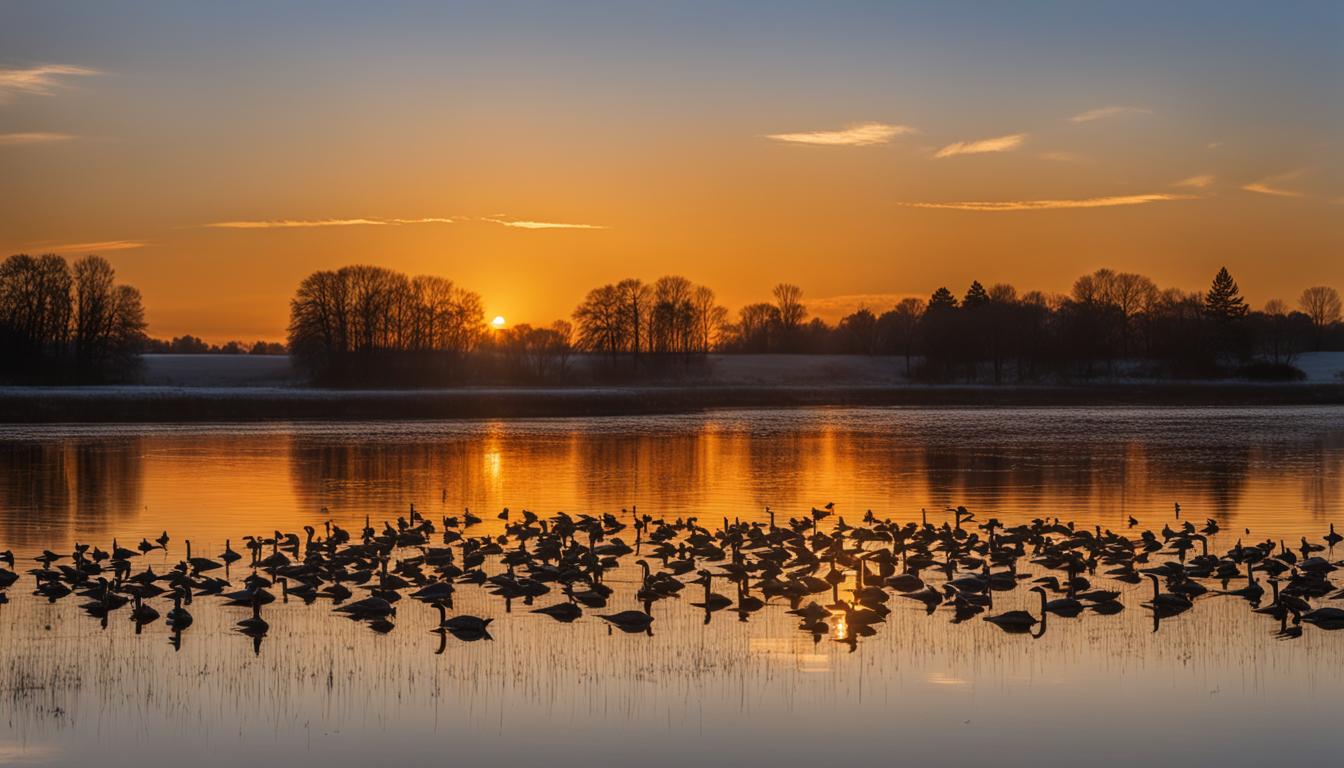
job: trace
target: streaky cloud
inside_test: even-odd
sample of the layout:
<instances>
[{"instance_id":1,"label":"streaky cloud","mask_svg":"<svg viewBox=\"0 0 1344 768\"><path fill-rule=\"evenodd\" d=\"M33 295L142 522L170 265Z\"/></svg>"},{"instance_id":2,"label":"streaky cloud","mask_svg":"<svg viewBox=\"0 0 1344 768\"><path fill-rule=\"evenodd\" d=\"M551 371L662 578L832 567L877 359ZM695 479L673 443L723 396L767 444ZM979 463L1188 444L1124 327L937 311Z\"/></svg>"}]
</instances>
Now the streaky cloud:
<instances>
[{"instance_id":1,"label":"streaky cloud","mask_svg":"<svg viewBox=\"0 0 1344 768\"><path fill-rule=\"evenodd\" d=\"M1302 175L1303 171L1299 169L1242 185L1241 190L1271 196L1291 198L1298 198L1306 196L1301 192L1283 187L1282 183L1296 178Z\"/></svg>"},{"instance_id":2,"label":"streaky cloud","mask_svg":"<svg viewBox=\"0 0 1344 768\"><path fill-rule=\"evenodd\" d=\"M445 217L426 217L424 218L359 218L302 220L292 219L266 220L242 220L217 222L206 224L207 228L238 229L274 229L367 226L393 226L419 224L452 224L455 220Z\"/></svg>"},{"instance_id":3,"label":"streaky cloud","mask_svg":"<svg viewBox=\"0 0 1344 768\"><path fill-rule=\"evenodd\" d=\"M808 298L807 304L809 311L814 315L830 322L835 322L861 308L866 308L878 315L892 308L903 299L913 297L923 298L910 293L890 292L886 293L860 293Z\"/></svg>"},{"instance_id":4,"label":"streaky cloud","mask_svg":"<svg viewBox=\"0 0 1344 768\"><path fill-rule=\"evenodd\" d=\"M14 94L49 95L62 84L62 77L89 76L102 74L98 70L74 65L50 64L44 64L31 67L18 69L0 69L0 103L6 102Z\"/></svg>"},{"instance_id":5,"label":"streaky cloud","mask_svg":"<svg viewBox=\"0 0 1344 768\"><path fill-rule=\"evenodd\" d=\"M1106 106L1085 111L1070 117L1068 122L1077 123L1085 123L1130 114L1151 114L1151 110L1146 108L1129 106Z\"/></svg>"},{"instance_id":6,"label":"streaky cloud","mask_svg":"<svg viewBox=\"0 0 1344 768\"><path fill-rule=\"evenodd\" d=\"M1201 189L1205 189L1211 186L1214 182L1216 177L1212 174L1201 174L1189 177L1173 183L1173 186L1186 187Z\"/></svg>"},{"instance_id":7,"label":"streaky cloud","mask_svg":"<svg viewBox=\"0 0 1344 768\"><path fill-rule=\"evenodd\" d=\"M1003 212L1095 208L1140 205L1161 202L1195 199L1192 195L1157 193L1073 199L1058 199L998 201L924 202L904 203L911 207L935 209L989 212Z\"/></svg>"},{"instance_id":8,"label":"streaky cloud","mask_svg":"<svg viewBox=\"0 0 1344 768\"><path fill-rule=\"evenodd\" d=\"M598 230L610 228L603 225L598 225L578 223L568 223L522 220L494 217L486 217L481 220L508 227L534 230L551 229L565 229Z\"/></svg>"},{"instance_id":9,"label":"streaky cloud","mask_svg":"<svg viewBox=\"0 0 1344 768\"><path fill-rule=\"evenodd\" d=\"M848 126L838 130L817 131L771 134L765 137L779 142L827 146L868 146L885 144L895 137L915 132L911 126L874 122L866 122Z\"/></svg>"},{"instance_id":10,"label":"streaky cloud","mask_svg":"<svg viewBox=\"0 0 1344 768\"><path fill-rule=\"evenodd\" d=\"M42 250L55 253L88 252L86 253L129 250L141 248L149 244L147 241L135 240L111 240L109 241L101 241L63 244L46 247Z\"/></svg>"},{"instance_id":11,"label":"streaky cloud","mask_svg":"<svg viewBox=\"0 0 1344 768\"><path fill-rule=\"evenodd\" d=\"M1065 151L1048 151L1038 154L1041 159L1058 162L1077 163L1087 162L1088 158L1084 155L1078 153Z\"/></svg>"},{"instance_id":12,"label":"streaky cloud","mask_svg":"<svg viewBox=\"0 0 1344 768\"><path fill-rule=\"evenodd\" d=\"M70 140L76 137L70 134L50 132L18 132L0 134L0 145L22 145L56 143Z\"/></svg>"},{"instance_id":13,"label":"streaky cloud","mask_svg":"<svg viewBox=\"0 0 1344 768\"><path fill-rule=\"evenodd\" d=\"M934 154L934 158L944 158L962 155L1011 151L1020 147L1027 137L1027 133L1017 133L981 140L952 143L941 148Z\"/></svg>"}]
</instances>

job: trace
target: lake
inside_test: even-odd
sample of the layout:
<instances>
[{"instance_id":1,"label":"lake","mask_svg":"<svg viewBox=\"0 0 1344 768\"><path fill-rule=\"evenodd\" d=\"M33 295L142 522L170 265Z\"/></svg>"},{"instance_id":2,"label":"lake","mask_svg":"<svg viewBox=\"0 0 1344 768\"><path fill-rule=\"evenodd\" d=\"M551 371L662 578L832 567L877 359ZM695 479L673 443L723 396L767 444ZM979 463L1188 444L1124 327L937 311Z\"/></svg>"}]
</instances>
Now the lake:
<instances>
[{"instance_id":1,"label":"lake","mask_svg":"<svg viewBox=\"0 0 1344 768\"><path fill-rule=\"evenodd\" d=\"M697 588L655 606L653 635L613 633L592 615L563 625L466 584L458 588L455 610L493 618L490 641L466 642L431 632L439 620L430 607L402 600L394 629L385 635L293 598L266 607L271 630L258 649L231 628L250 611L200 596L192 607L196 620L175 649L162 620L137 629L122 611L103 629L70 599L53 602L31 595L34 579L24 574L0 609L0 764L313 763L363 766L375 761L579 765L607 763L801 765L850 760L961 766L992 759L998 765L1178 763L1230 765L1337 758L1339 713L1344 702L1344 633L1308 630L1291 642L1275 638L1280 622L1254 614L1236 597L1206 595L1189 612L1159 624L1139 604L1152 590L1095 577L1095 586L1122 590L1123 613L1051 620L1043 636L1007 635L979 619L959 624L901 599L874 635L860 639L804 633L778 600L744 620L730 610L707 617L689 604ZM0 426L0 549L12 548L21 574L44 548L67 554L74 542L128 546L169 532L168 552L150 551L135 565L165 572L182 558L189 538L196 554L217 557L226 544L332 520L353 531L417 511L434 522L468 508L484 519L471 533L503 533L500 510L608 514L633 523L632 511L669 519L695 517L706 527L802 516L829 503L834 511L820 527L875 516L943 525L955 504L1010 524L1053 517L1120 533L1218 520L1211 552L1270 539L1321 544L1330 523L1344 524L1344 408L836 409L720 411L679 416L492 421L253 424ZM628 556L608 578L614 610L637 607L638 568ZM1022 588L995 599L995 607L1035 609L1034 596ZM229 569L233 582L250 572L245 559Z\"/></svg>"}]
</instances>

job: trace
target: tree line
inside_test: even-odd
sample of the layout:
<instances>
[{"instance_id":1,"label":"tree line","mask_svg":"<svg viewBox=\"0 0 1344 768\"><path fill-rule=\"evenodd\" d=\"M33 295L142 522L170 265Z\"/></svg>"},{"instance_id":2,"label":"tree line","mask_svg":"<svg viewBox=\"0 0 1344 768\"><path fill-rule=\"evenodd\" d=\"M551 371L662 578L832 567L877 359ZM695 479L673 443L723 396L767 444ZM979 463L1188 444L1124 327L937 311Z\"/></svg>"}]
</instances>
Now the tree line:
<instances>
[{"instance_id":1,"label":"tree line","mask_svg":"<svg viewBox=\"0 0 1344 768\"><path fill-rule=\"evenodd\" d=\"M146 325L140 293L133 287L117 283L112 265L99 256L88 256L71 263L59 255L32 256L18 253L0 263L0 379L8 382L38 384L119 382L135 378Z\"/></svg>"},{"instance_id":2,"label":"tree line","mask_svg":"<svg viewBox=\"0 0 1344 768\"><path fill-rule=\"evenodd\" d=\"M237 355L287 355L287 347L284 343L260 340L250 343L239 340L231 340L221 344L212 344L189 333L169 339L146 338L141 350L146 354Z\"/></svg>"},{"instance_id":3,"label":"tree line","mask_svg":"<svg viewBox=\"0 0 1344 768\"><path fill-rule=\"evenodd\" d=\"M558 382L575 377L579 355L585 377L640 377L700 365L709 353L854 354L895 356L910 378L934 381L1031 381L1123 375L1154 377L1294 377L1293 360L1305 350L1344 350L1340 293L1328 285L1306 288L1293 303L1273 299L1256 311L1248 307L1232 274L1221 268L1203 292L1161 287L1145 275L1101 269L1078 278L1067 294L1020 293L1011 285L974 282L960 295L943 286L926 298L906 297L884 311L861 307L833 324L810 315L801 287L787 283L776 284L768 300L749 304L732 316L710 288L672 274L650 282L629 278L589 290L567 321L489 330L479 295L438 276L410 276L382 267L356 265L312 273L301 282L291 302L287 346L295 366L317 383L422 385L472 381ZM0 262L0 380L24 383L90 383L134 380L141 352L275 354L285 347L267 342L209 345L190 334L167 341L149 339L139 292L116 281L111 264L96 255L70 262L57 255L19 255Z\"/></svg>"},{"instance_id":4,"label":"tree line","mask_svg":"<svg viewBox=\"0 0 1344 768\"><path fill-rule=\"evenodd\" d=\"M408 277L375 266L316 273L303 281L292 305L289 346L297 361L319 381L350 381L382 376L409 383L466 379L560 381L572 374L575 354L585 354L587 373L605 377L651 375L702 362L708 353L860 354L897 356L909 377L933 381L1018 381L1122 375L1152 377L1208 377L1238 374L1258 378L1293 378L1292 362L1303 350L1344 348L1339 292L1323 285L1302 292L1294 309L1278 299L1251 311L1229 271L1220 269L1205 292L1160 287L1144 275L1101 269L1076 279L1069 294L1020 293L1008 283L985 286L975 280L960 297L944 286L925 299L909 296L882 313L861 307L833 325L810 315L800 287L785 282L774 287L770 300L746 305L733 317L710 289L680 276L664 276L648 284L632 277L589 290L568 321L487 332L479 297L440 278Z\"/></svg>"},{"instance_id":5,"label":"tree line","mask_svg":"<svg viewBox=\"0 0 1344 768\"><path fill-rule=\"evenodd\" d=\"M366 383L393 381L410 384L453 382L465 376L465 359L478 347L486 330L480 296L457 286L450 280L436 276L409 276L386 268L364 265L315 272L302 281L291 303L288 346L295 365L319 382Z\"/></svg>"}]
</instances>

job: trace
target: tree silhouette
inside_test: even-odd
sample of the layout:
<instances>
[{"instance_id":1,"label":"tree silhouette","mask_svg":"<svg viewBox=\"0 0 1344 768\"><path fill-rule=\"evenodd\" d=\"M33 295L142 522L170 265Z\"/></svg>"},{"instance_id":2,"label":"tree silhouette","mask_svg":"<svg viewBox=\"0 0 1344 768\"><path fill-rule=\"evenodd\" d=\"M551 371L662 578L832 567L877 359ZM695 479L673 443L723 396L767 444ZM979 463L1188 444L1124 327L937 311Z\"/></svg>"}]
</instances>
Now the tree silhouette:
<instances>
[{"instance_id":1,"label":"tree silhouette","mask_svg":"<svg viewBox=\"0 0 1344 768\"><path fill-rule=\"evenodd\" d=\"M1314 286L1304 290L1299 299L1299 305L1304 313L1310 318L1314 329L1314 347L1320 349L1325 328L1341 320L1341 299L1337 289L1325 286Z\"/></svg>"},{"instance_id":2,"label":"tree silhouette","mask_svg":"<svg viewBox=\"0 0 1344 768\"><path fill-rule=\"evenodd\" d=\"M957 306L957 300L953 294L945 287L939 287L931 296L927 306L927 311L934 312L949 309L955 309Z\"/></svg>"},{"instance_id":3,"label":"tree silhouette","mask_svg":"<svg viewBox=\"0 0 1344 768\"><path fill-rule=\"evenodd\" d=\"M989 295L982 285L977 281L973 281L968 289L962 302L963 307L969 309L974 309L988 304L990 300Z\"/></svg>"},{"instance_id":4,"label":"tree silhouette","mask_svg":"<svg viewBox=\"0 0 1344 768\"><path fill-rule=\"evenodd\" d=\"M1226 268L1222 267L1213 280L1212 286L1205 297L1205 312L1211 317L1225 321L1245 317L1248 312L1248 308L1240 294L1237 284Z\"/></svg>"}]
</instances>

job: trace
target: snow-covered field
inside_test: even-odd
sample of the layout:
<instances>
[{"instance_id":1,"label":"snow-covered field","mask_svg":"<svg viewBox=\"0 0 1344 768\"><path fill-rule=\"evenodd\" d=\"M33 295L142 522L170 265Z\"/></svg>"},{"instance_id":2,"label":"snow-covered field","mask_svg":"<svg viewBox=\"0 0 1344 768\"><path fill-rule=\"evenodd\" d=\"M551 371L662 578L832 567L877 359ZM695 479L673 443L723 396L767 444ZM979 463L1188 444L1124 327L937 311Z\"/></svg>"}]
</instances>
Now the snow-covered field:
<instances>
[{"instance_id":1,"label":"snow-covered field","mask_svg":"<svg viewBox=\"0 0 1344 768\"><path fill-rule=\"evenodd\" d=\"M175 386L180 387L281 386L291 383L292 375L288 355L220 355L149 354L143 356L143 384L150 386Z\"/></svg>"},{"instance_id":2,"label":"snow-covered field","mask_svg":"<svg viewBox=\"0 0 1344 768\"><path fill-rule=\"evenodd\" d=\"M1307 374L1307 381L1327 383L1344 381L1344 352L1313 352L1300 355L1292 363Z\"/></svg>"},{"instance_id":3,"label":"snow-covered field","mask_svg":"<svg viewBox=\"0 0 1344 768\"><path fill-rule=\"evenodd\" d=\"M728 386L820 386L840 384L852 386L885 385L904 382L904 359L850 355L710 355L705 365L669 378L682 383L698 383ZM152 387L224 388L229 387L281 387L297 385L286 356L216 355L145 355L142 384ZM576 374L581 374L589 361L579 355L571 361Z\"/></svg>"}]
</instances>

